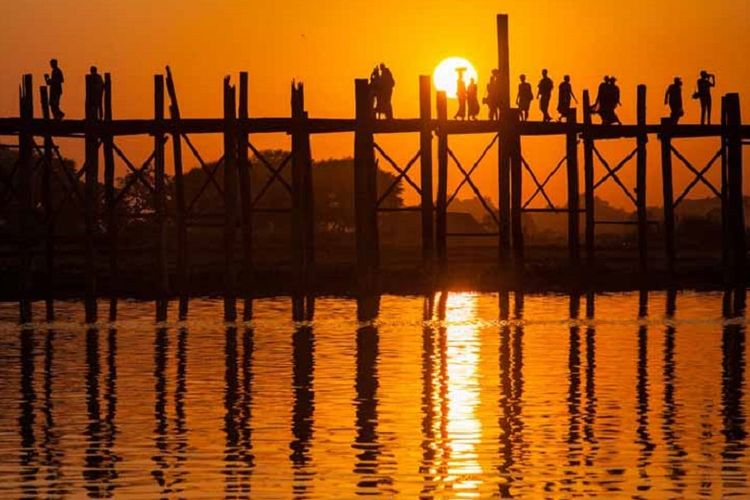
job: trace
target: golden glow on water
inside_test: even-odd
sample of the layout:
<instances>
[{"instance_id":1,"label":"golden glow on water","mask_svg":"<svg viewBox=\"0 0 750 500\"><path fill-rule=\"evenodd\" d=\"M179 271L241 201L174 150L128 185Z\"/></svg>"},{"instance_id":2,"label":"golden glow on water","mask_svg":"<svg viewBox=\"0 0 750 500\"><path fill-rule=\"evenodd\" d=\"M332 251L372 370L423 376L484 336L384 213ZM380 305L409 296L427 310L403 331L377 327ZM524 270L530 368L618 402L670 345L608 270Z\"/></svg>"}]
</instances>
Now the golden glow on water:
<instances>
[{"instance_id":1,"label":"golden glow on water","mask_svg":"<svg viewBox=\"0 0 750 500\"><path fill-rule=\"evenodd\" d=\"M85 329L80 304L60 303L56 325L36 324L22 331L14 322L16 306L0 304L0 493L10 497L107 496L154 497L350 498L361 493L414 498L625 496L696 498L750 495L750 458L746 401L748 392L746 318L718 293L682 293L673 298L663 293L602 295L592 298L549 295L501 298L493 294L451 293L430 298L383 296L374 321L357 322L358 303L352 299L318 298L315 319L310 324L293 324L287 298L257 300L252 324L224 325L220 300L195 300L187 324L153 325L153 304L123 301L118 323Z\"/></svg>"}]
</instances>

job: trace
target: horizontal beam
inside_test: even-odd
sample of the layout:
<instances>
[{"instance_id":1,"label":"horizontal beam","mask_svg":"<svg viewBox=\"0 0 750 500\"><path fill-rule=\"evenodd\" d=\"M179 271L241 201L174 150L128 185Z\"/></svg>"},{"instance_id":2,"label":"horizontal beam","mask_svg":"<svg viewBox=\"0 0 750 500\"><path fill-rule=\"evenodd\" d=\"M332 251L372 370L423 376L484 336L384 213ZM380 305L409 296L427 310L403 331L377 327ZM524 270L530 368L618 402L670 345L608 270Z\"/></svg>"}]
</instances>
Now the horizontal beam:
<instances>
[{"instance_id":1,"label":"horizontal beam","mask_svg":"<svg viewBox=\"0 0 750 500\"><path fill-rule=\"evenodd\" d=\"M55 120L33 119L29 126L32 136L81 137L88 131L103 136L151 135L171 133L194 134L223 133L225 129L224 120L219 118L193 118L176 121L168 120L160 122L149 119L128 119L97 122L90 124L83 120ZM634 125L595 125L533 122L521 122L516 125L518 133L522 136L566 135L573 127L575 132L594 139L634 138L644 134L666 134L673 138L706 137L718 137L722 135L722 125L705 126L694 124L686 124L665 126L655 124L642 126ZM283 118L249 118L236 120L236 129L250 133L290 133L295 130L316 134L355 132L357 125L355 119L313 118L304 120ZM445 122L430 119L429 128L434 131L441 129L450 135L503 133L499 122L487 120L465 121L450 120ZM374 134L417 133L422 130L422 121L418 119L396 119L392 120L374 120L367 124ZM18 135L25 127L20 118L0 118L0 135ZM742 137L750 139L750 125L743 125Z\"/></svg>"}]
</instances>

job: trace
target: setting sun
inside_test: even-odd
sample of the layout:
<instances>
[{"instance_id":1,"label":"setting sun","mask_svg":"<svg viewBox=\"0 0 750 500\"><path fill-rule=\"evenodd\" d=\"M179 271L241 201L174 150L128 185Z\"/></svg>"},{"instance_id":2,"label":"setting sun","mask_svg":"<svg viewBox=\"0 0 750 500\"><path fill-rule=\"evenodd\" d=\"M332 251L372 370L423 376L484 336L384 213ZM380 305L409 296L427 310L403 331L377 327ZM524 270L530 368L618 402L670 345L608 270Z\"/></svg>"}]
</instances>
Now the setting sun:
<instances>
[{"instance_id":1,"label":"setting sun","mask_svg":"<svg viewBox=\"0 0 750 500\"><path fill-rule=\"evenodd\" d=\"M433 75L433 80L436 90L445 91L448 98L456 98L458 71L464 67L463 76L464 80L467 84L472 78L478 82L478 74L474 67L467 59L460 57L450 57L443 60L435 69Z\"/></svg>"}]
</instances>

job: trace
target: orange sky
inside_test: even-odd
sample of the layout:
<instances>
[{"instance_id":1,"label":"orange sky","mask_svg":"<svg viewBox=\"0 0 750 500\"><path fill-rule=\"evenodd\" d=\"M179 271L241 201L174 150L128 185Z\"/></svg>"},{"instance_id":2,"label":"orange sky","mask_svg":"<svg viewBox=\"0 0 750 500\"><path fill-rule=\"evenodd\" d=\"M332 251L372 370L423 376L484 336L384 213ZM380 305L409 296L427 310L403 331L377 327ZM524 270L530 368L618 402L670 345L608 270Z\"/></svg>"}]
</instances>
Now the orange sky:
<instances>
[{"instance_id":1,"label":"orange sky","mask_svg":"<svg viewBox=\"0 0 750 500\"><path fill-rule=\"evenodd\" d=\"M38 85L52 55L58 58L67 78L62 108L72 117L83 115L83 75L91 63L113 74L115 117L149 117L152 107L152 75L169 63L174 70L184 117L220 116L221 108L221 78L245 69L251 73L250 108L253 116L286 116L289 112L289 82L293 77L306 82L306 104L311 117L352 117L354 105L353 78L368 76L372 65L384 60L392 69L397 81L393 103L397 117L417 117L418 74L428 74L442 58L456 54L473 61L482 79L496 62L495 13L510 14L511 73L526 72L535 84L541 67L547 67L556 83L564 72L570 74L578 97L584 87L594 88L603 74L617 74L623 93L622 120L633 121L636 84L648 84L648 121L656 121L667 112L662 103L665 86L675 74L684 77L688 123L696 119L695 102L689 99L698 71L705 68L718 75L715 103L724 92L749 90L750 68L745 50L750 44L750 1L724 0L707 5L702 0L632 0L626 3L612 0L471 0L381 0L377 2L350 0L261 2L244 0L141 0L85 2L78 0L28 0L6 3L0 24L3 70L0 74L0 116L17 116L17 87L21 73L32 72ZM524 149L531 164L538 165L542 176L561 156L562 145L550 140L547 144L532 142ZM313 140L313 155L318 158L352 154L352 137L344 134ZM384 140L398 160L406 160L417 150L416 136ZM456 151L470 165L488 138L457 139ZM658 150L651 141L648 179L658 181ZM700 164L712 155L711 147L698 145L685 149ZM286 137L259 138L259 147L287 145ZM488 164L478 176L488 187L494 182L493 166ZM207 158L217 155L220 141L203 140ZM660 203L660 191L652 181L649 202ZM614 163L628 150L624 145L611 157ZM748 117L750 94L742 103ZM487 191L495 199L495 188Z\"/></svg>"}]
</instances>

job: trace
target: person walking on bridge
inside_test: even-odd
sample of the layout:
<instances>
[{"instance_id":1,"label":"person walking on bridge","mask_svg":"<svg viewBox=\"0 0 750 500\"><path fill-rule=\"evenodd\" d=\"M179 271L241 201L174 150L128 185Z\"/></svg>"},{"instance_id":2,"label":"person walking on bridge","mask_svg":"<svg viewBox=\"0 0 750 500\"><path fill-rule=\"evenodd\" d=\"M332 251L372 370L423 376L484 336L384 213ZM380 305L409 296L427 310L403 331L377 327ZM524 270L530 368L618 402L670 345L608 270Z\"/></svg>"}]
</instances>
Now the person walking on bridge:
<instances>
[{"instance_id":1,"label":"person walking on bridge","mask_svg":"<svg viewBox=\"0 0 750 500\"><path fill-rule=\"evenodd\" d=\"M545 123L551 121L551 117L549 114L549 104L554 86L553 81L549 78L547 69L542 69L542 78L538 85L538 92L537 97L540 102L540 109L543 115L543 120Z\"/></svg>"},{"instance_id":2,"label":"person walking on bridge","mask_svg":"<svg viewBox=\"0 0 750 500\"><path fill-rule=\"evenodd\" d=\"M64 81L63 73L59 66L57 59L50 59L51 74L44 74L46 84L49 88L49 103L54 119L58 120L62 120L65 114L60 108L60 103L62 92L62 85Z\"/></svg>"},{"instance_id":3,"label":"person walking on bridge","mask_svg":"<svg viewBox=\"0 0 750 500\"><path fill-rule=\"evenodd\" d=\"M521 121L528 121L530 105L534 98L531 85L526 80L526 75L521 73L516 102L520 112Z\"/></svg>"},{"instance_id":4,"label":"person walking on bridge","mask_svg":"<svg viewBox=\"0 0 750 500\"><path fill-rule=\"evenodd\" d=\"M684 115L682 93L682 82L680 77L675 77L673 83L669 85L665 95L665 104L669 105L670 111L670 117L671 123L676 125L681 117Z\"/></svg>"},{"instance_id":5,"label":"person walking on bridge","mask_svg":"<svg viewBox=\"0 0 750 500\"><path fill-rule=\"evenodd\" d=\"M565 75L563 80L558 87L558 105L557 110L560 115L557 121L563 121L561 120L566 119L571 108L571 101L578 102L573 92L572 86L570 82L570 75Z\"/></svg>"}]
</instances>

